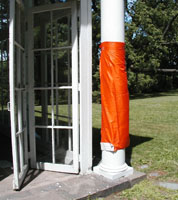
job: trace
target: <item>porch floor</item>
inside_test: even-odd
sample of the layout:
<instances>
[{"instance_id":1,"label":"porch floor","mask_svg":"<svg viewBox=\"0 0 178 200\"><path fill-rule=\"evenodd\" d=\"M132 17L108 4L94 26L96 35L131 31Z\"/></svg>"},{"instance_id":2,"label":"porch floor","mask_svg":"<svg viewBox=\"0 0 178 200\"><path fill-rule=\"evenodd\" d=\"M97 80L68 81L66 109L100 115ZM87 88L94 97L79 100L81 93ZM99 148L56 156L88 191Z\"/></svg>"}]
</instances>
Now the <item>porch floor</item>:
<instances>
[{"instance_id":1,"label":"porch floor","mask_svg":"<svg viewBox=\"0 0 178 200\"><path fill-rule=\"evenodd\" d=\"M7 171L5 169L0 171L0 173L6 173L5 178L0 180L0 200L12 200L10 199L17 200L15 199L22 200L33 200L40 199L47 200L51 199L52 200L61 200L84 199L89 199L87 198L93 199L97 197L104 197L114 192L120 191L131 187L140 181L145 178L145 174L140 172L134 172L134 174L126 178L122 178L118 180L111 181L101 176L97 175L93 173L86 175L75 175L59 173L46 171L32 170L29 171L26 179L21 190L19 191L12 191L12 185L13 175L11 174L7 177Z\"/></svg>"}]
</instances>

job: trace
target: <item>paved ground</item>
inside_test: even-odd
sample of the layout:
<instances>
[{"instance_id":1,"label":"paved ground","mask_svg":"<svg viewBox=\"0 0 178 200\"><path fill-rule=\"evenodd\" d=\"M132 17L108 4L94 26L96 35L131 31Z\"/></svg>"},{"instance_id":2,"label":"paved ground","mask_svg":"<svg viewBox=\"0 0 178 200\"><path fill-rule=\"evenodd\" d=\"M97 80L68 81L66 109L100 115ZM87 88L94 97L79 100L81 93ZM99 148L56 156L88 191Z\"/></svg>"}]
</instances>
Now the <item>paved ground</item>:
<instances>
[{"instance_id":1,"label":"paved ground","mask_svg":"<svg viewBox=\"0 0 178 200\"><path fill-rule=\"evenodd\" d=\"M30 170L24 183L21 191L12 191L12 182L13 176L12 174L8 176L0 181L0 200L35 200L39 199L48 200L61 200L84 199L88 199L89 196L92 199L99 197L103 197L108 195L114 192L123 190L124 189L132 187L136 183L140 181L145 178L145 174L135 171L133 175L126 178L122 178L118 180L112 181L105 178L92 173L88 175L75 175L52 172L34 170Z\"/></svg>"},{"instance_id":2,"label":"paved ground","mask_svg":"<svg viewBox=\"0 0 178 200\"><path fill-rule=\"evenodd\" d=\"M101 176L97 175L93 173L86 175L75 175L44 171L32 170L29 171L23 185L22 189L19 191L13 191L12 187L13 177L12 166L11 145L10 138L1 135L0 140L0 200L41 200L39 199L48 200L63 200L86 199L93 199L97 197L103 197L109 195L114 192L123 190L131 187L147 176L144 173L136 172L135 171L133 175L126 178L122 178L118 180L111 181Z\"/></svg>"}]
</instances>

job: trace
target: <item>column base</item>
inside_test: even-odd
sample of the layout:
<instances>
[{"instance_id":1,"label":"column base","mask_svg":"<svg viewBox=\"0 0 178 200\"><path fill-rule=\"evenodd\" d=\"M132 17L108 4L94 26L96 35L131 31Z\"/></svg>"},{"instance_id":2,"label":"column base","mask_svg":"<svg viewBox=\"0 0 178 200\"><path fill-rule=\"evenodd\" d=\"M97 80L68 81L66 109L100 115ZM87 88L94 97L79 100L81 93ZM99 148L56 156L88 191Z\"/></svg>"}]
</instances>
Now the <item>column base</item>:
<instances>
[{"instance_id":1,"label":"column base","mask_svg":"<svg viewBox=\"0 0 178 200\"><path fill-rule=\"evenodd\" d=\"M94 167L94 172L107 178L112 180L117 179L119 178L128 176L133 174L133 168L128 166L125 162L125 149L121 149L114 152L110 151L102 150L102 158L98 166Z\"/></svg>"},{"instance_id":2,"label":"column base","mask_svg":"<svg viewBox=\"0 0 178 200\"><path fill-rule=\"evenodd\" d=\"M133 168L128 166L129 165L125 164L121 166L117 169L111 170L112 169L107 169L103 166L101 165L103 164L99 164L99 165L93 168L94 173L99 174L97 175L101 175L109 179L113 180L118 179L122 177L126 177L133 174Z\"/></svg>"}]
</instances>

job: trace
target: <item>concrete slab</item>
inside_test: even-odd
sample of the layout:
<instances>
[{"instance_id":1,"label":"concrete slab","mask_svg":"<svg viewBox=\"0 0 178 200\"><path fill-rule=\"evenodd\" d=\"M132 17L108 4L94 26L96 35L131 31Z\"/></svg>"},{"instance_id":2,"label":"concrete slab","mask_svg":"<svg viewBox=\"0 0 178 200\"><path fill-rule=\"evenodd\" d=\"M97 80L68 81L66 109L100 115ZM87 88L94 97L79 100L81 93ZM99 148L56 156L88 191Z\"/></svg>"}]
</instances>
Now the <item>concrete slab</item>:
<instances>
[{"instance_id":1,"label":"concrete slab","mask_svg":"<svg viewBox=\"0 0 178 200\"><path fill-rule=\"evenodd\" d=\"M173 190L178 190L178 183L164 182L157 182L157 186L158 185L165 188Z\"/></svg>"},{"instance_id":2,"label":"concrete slab","mask_svg":"<svg viewBox=\"0 0 178 200\"><path fill-rule=\"evenodd\" d=\"M131 187L146 177L144 173L134 171L134 174L125 178L121 178L116 180L112 180L112 181L101 176L97 175L93 173L86 175L75 175L59 173L46 171L30 170L25 181L24 180L23 188L19 191L12 191L12 185L13 175L8 176L8 177L0 181L0 200L34 200L38 199L49 200L49 199L54 200L76 200L78 199L83 200L88 198L93 199L97 197L104 197L114 192L121 191Z\"/></svg>"}]
</instances>

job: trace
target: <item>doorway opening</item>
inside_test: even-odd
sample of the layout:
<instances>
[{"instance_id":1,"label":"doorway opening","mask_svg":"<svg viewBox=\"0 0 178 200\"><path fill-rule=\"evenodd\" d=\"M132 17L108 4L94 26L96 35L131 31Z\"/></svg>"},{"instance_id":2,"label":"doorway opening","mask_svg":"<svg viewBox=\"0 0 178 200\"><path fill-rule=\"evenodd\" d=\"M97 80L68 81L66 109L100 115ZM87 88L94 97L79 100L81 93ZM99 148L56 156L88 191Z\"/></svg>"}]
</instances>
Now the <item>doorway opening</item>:
<instances>
[{"instance_id":1,"label":"doorway opening","mask_svg":"<svg viewBox=\"0 0 178 200\"><path fill-rule=\"evenodd\" d=\"M10 59L10 96L11 130L13 154L14 176L14 189L19 189L24 179L29 167L38 169L70 173L85 173L91 169L92 157L92 148L91 143L92 138L91 111L85 111L91 107L91 99L85 99L91 96L91 81L91 73L87 74L90 78L86 79L86 74L87 70L91 71L91 62L87 63L91 58L91 53L86 53L91 51L91 32L87 33L88 42L84 41L84 37L85 32L91 30L91 2L87 0L79 2L78 0L50 2L44 1L35 1L36 3L30 1L12 0L10 3L10 39L9 55ZM89 128L85 134L86 124ZM86 97L85 92L89 93ZM90 69L85 68L90 66ZM87 48L85 51L84 46Z\"/></svg>"}]
</instances>

